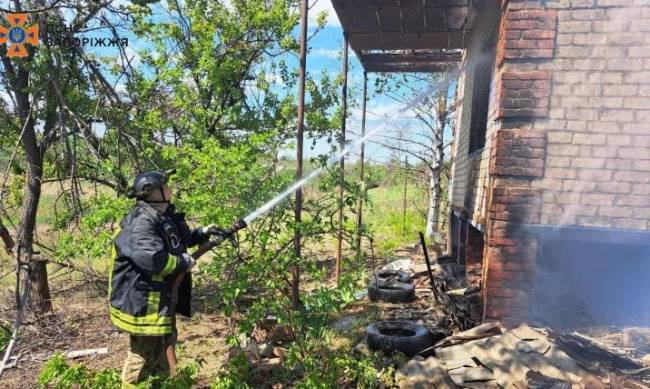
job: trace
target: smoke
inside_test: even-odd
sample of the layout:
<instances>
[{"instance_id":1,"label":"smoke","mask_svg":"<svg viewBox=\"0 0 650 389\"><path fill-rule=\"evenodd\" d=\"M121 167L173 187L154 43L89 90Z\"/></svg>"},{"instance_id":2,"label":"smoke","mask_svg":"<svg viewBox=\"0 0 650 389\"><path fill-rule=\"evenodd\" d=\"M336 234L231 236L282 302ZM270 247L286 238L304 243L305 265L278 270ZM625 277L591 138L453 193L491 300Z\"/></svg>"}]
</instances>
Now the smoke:
<instances>
[{"instance_id":1,"label":"smoke","mask_svg":"<svg viewBox=\"0 0 650 389\"><path fill-rule=\"evenodd\" d=\"M642 98L644 92L637 82L650 63L635 56L642 55L638 45L648 44L642 13L648 13L647 7L622 6L614 8L589 8L578 10L559 10L556 58L550 66L554 80L552 95L551 119L547 125L549 143L547 152L545 178L533 185L544 189L541 223L552 227L541 238L535 273L533 318L555 325L623 324L650 325L650 241L641 244L632 242L633 232L618 232L618 238L604 242L602 238L615 234L611 229L647 231L650 214L649 188L643 186L650 176L650 154L642 152L645 139L637 134L650 135L650 129L646 120L650 115L650 104Z\"/></svg>"}]
</instances>

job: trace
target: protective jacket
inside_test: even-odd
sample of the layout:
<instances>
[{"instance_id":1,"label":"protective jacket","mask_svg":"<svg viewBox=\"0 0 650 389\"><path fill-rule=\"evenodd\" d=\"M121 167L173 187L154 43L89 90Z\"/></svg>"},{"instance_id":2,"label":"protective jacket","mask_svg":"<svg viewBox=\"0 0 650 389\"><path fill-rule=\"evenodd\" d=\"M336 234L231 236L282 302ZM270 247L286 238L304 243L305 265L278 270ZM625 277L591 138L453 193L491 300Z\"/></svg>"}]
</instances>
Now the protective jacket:
<instances>
[{"instance_id":1,"label":"protective jacket","mask_svg":"<svg viewBox=\"0 0 650 389\"><path fill-rule=\"evenodd\" d=\"M170 307L171 303L171 286L176 274L186 270L187 264L176 256L187 252L187 248L207 241L208 236L199 229L191 230L186 223L184 214L176 213L172 204L163 215L145 202L139 201L136 206L122 221L115 237L110 274L109 296L111 321L117 327L133 335L157 336L169 334L173 332ZM190 316L191 280L188 273L179 289L178 301L175 312Z\"/></svg>"}]
</instances>

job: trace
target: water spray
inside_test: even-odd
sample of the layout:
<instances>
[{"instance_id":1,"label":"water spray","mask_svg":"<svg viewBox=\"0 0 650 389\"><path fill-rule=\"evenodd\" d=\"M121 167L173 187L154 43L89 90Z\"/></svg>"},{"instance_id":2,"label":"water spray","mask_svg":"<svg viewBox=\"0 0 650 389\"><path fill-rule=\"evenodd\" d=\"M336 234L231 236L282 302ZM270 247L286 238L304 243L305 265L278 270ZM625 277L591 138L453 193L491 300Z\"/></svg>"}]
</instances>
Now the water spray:
<instances>
[{"instance_id":1,"label":"water spray","mask_svg":"<svg viewBox=\"0 0 650 389\"><path fill-rule=\"evenodd\" d=\"M242 219L244 226L248 225L253 221L270 210L287 197L306 184L318 176L327 168L337 163L342 158L374 136L382 132L386 129L387 124L384 123L357 140L336 154L332 156L326 161L325 165L315 170L300 180L296 182L284 191ZM399 116L412 107L418 104L428 96L435 88L439 87L440 83L436 83L429 86L425 91L406 102L403 107L397 109L388 116L392 117Z\"/></svg>"},{"instance_id":2,"label":"water spray","mask_svg":"<svg viewBox=\"0 0 650 389\"><path fill-rule=\"evenodd\" d=\"M230 241L233 246L237 247L238 243L235 237L236 232L247 227L253 221L270 210L283 200L300 188L318 176L328 167L332 166L345 156L372 137L384 131L386 127L386 122L374 130L369 132L364 136L328 159L325 165L315 170L300 180L296 182L284 191L242 219L238 220L228 228L224 230L213 239L198 248L198 249L191 254L196 259L220 245L226 240ZM398 109L389 116L398 116L413 106L419 103L431 93L440 83L430 85L426 91L407 102L402 108ZM171 311L174 312L178 296L178 289L185 276L185 273L180 273L173 279L172 287ZM167 357L171 367L175 372L176 364L176 357L174 347L170 346L166 350Z\"/></svg>"}]
</instances>

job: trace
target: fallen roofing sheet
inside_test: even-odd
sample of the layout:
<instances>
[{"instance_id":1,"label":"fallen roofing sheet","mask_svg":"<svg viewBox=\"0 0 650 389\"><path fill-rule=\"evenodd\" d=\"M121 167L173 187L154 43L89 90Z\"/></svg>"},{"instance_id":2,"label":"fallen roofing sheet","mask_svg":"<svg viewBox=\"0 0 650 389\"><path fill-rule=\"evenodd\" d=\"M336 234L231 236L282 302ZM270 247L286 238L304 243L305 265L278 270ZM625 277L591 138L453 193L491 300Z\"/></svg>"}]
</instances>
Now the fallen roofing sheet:
<instances>
[{"instance_id":1,"label":"fallen roofing sheet","mask_svg":"<svg viewBox=\"0 0 650 389\"><path fill-rule=\"evenodd\" d=\"M433 357L410 360L400 370L403 388L463 388L482 389L486 388L541 389L598 389L649 388L645 385L650 379L650 371L639 361L618 354L580 335L556 333L548 329L534 329L524 324L512 330L504 330L492 323L486 323L476 328L447 338L438 343ZM594 358L600 362L594 366Z\"/></svg>"}]
</instances>

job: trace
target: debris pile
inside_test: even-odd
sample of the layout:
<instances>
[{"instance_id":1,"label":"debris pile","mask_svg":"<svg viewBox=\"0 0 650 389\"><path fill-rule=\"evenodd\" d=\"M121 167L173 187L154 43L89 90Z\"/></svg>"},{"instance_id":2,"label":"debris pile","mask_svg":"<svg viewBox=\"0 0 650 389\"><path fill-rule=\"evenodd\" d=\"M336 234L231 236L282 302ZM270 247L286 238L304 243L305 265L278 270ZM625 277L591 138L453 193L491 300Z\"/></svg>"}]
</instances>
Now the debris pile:
<instances>
[{"instance_id":1,"label":"debris pile","mask_svg":"<svg viewBox=\"0 0 650 389\"><path fill-rule=\"evenodd\" d=\"M442 308L449 319L460 329L468 329L476 326L481 322L482 312L481 290L480 286L467 287L465 266L459 262L457 258L448 255L444 255L437 258L431 265L433 288L427 274L428 270L425 264L419 264L415 266L414 271L417 279L415 288L430 288L434 294L435 300Z\"/></svg>"},{"instance_id":2,"label":"debris pile","mask_svg":"<svg viewBox=\"0 0 650 389\"><path fill-rule=\"evenodd\" d=\"M650 381L650 368L644 367L642 362L620 354L579 334L561 334L545 328L532 328L524 324L514 329L506 330L500 327L498 323L485 323L473 329L445 338L432 347L434 356L426 358L417 357L404 365L399 372L403 388L463 388L482 389L486 388L547 389L628 389L647 388L646 384Z\"/></svg>"}]
</instances>

